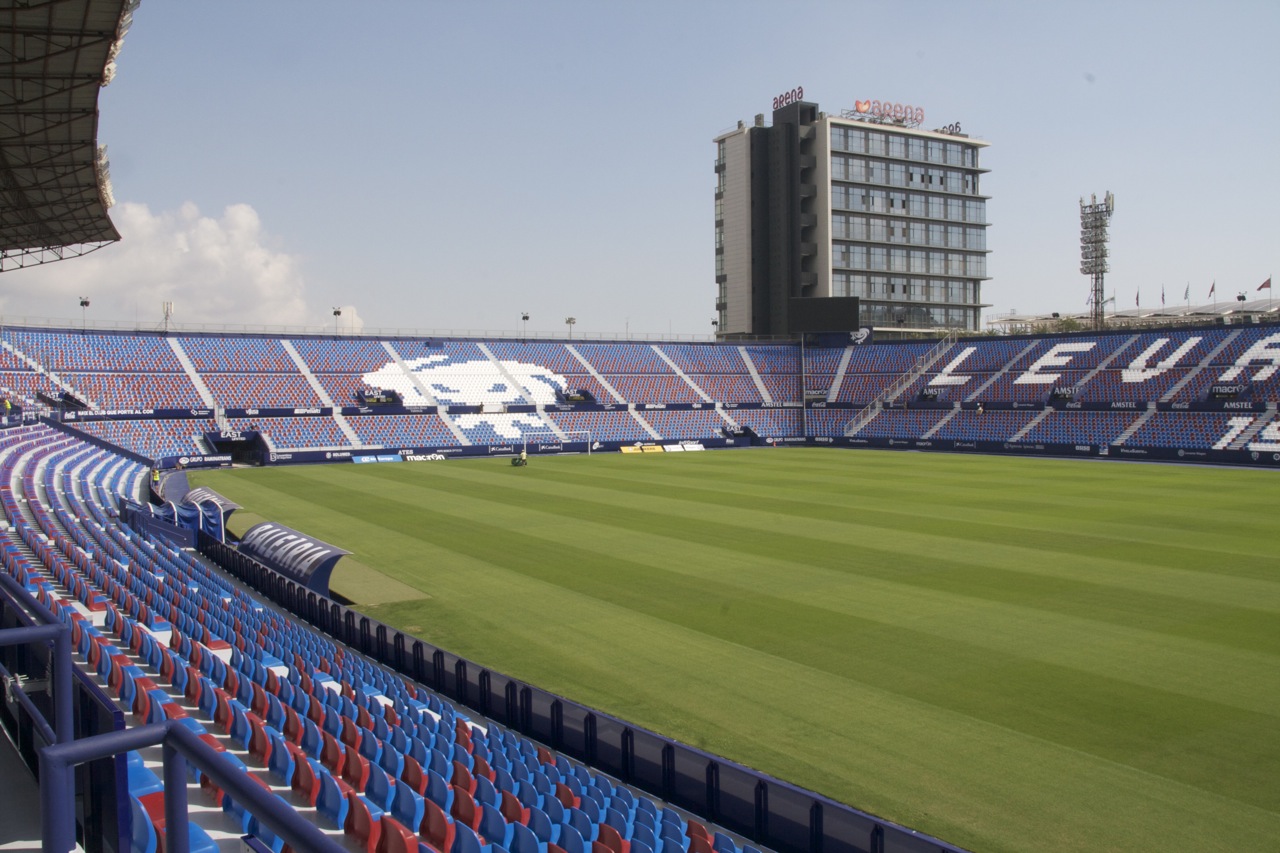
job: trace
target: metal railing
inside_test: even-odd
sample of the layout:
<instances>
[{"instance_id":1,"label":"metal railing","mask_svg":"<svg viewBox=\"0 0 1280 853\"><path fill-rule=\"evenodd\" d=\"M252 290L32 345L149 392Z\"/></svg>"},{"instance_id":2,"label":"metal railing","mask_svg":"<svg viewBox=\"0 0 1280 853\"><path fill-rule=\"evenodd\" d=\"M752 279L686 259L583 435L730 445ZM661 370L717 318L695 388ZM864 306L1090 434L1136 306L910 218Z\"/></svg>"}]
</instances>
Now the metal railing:
<instances>
[{"instance_id":1,"label":"metal railing","mask_svg":"<svg viewBox=\"0 0 1280 853\"><path fill-rule=\"evenodd\" d=\"M883 408L885 403L893 400L922 375L943 355L958 338L958 333L951 329L936 346L927 353L918 357L911 369L899 376L895 382L885 388L846 425L844 435L853 436L875 417Z\"/></svg>"}]
</instances>

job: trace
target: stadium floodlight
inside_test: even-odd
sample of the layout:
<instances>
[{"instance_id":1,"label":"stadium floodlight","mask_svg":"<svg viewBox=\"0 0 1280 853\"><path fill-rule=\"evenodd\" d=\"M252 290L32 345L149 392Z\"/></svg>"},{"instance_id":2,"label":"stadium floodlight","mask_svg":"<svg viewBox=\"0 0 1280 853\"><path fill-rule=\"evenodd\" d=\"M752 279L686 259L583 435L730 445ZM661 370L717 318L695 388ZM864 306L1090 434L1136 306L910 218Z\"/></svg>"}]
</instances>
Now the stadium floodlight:
<instances>
[{"instance_id":1,"label":"stadium floodlight","mask_svg":"<svg viewBox=\"0 0 1280 853\"><path fill-rule=\"evenodd\" d=\"M570 316L565 318L565 322L568 327L568 336L571 340L572 336L572 330L577 321L575 317Z\"/></svg>"},{"instance_id":2,"label":"stadium floodlight","mask_svg":"<svg viewBox=\"0 0 1280 853\"><path fill-rule=\"evenodd\" d=\"M521 313L522 329L522 337L527 337L527 323L530 318L530 314L526 311Z\"/></svg>"},{"instance_id":3,"label":"stadium floodlight","mask_svg":"<svg viewBox=\"0 0 1280 853\"><path fill-rule=\"evenodd\" d=\"M1100 203L1094 193L1087 204L1082 196L1080 200L1081 240L1081 273L1092 277L1092 286L1089 300L1091 307L1091 317L1094 328L1100 330L1105 327L1105 310L1104 275L1108 270L1107 227L1114 209L1114 196L1109 190Z\"/></svg>"},{"instance_id":4,"label":"stadium floodlight","mask_svg":"<svg viewBox=\"0 0 1280 853\"><path fill-rule=\"evenodd\" d=\"M342 313L341 308L336 306L332 308L332 313L335 319L335 335L339 334L339 319Z\"/></svg>"},{"instance_id":5,"label":"stadium floodlight","mask_svg":"<svg viewBox=\"0 0 1280 853\"><path fill-rule=\"evenodd\" d=\"M90 300L85 297L79 297L79 305L82 310L82 330L87 329L87 315L86 311L90 304Z\"/></svg>"}]
</instances>

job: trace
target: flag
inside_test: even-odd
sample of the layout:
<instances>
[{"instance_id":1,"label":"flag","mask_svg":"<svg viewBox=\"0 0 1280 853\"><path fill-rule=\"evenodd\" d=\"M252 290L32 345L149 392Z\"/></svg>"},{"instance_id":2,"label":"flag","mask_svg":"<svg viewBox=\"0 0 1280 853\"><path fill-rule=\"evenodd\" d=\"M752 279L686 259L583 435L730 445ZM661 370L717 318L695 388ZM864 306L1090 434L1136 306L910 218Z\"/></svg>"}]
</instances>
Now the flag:
<instances>
[{"instance_id":1,"label":"flag","mask_svg":"<svg viewBox=\"0 0 1280 853\"><path fill-rule=\"evenodd\" d=\"M1216 279L1212 284L1208 295L1211 297L1215 295L1216 289Z\"/></svg>"},{"instance_id":2,"label":"flag","mask_svg":"<svg viewBox=\"0 0 1280 853\"><path fill-rule=\"evenodd\" d=\"M1135 306L1140 308L1140 289L1136 292L1135 301Z\"/></svg>"},{"instance_id":3,"label":"flag","mask_svg":"<svg viewBox=\"0 0 1280 853\"><path fill-rule=\"evenodd\" d=\"M1190 294L1189 281L1184 292L1184 301L1189 301Z\"/></svg>"},{"instance_id":4,"label":"flag","mask_svg":"<svg viewBox=\"0 0 1280 853\"><path fill-rule=\"evenodd\" d=\"M1166 304L1165 299L1165 287L1162 283L1161 302L1162 307Z\"/></svg>"},{"instance_id":5,"label":"flag","mask_svg":"<svg viewBox=\"0 0 1280 853\"><path fill-rule=\"evenodd\" d=\"M1270 290L1272 286L1272 281L1270 276L1266 281L1261 284L1257 289L1259 291L1266 289L1266 290Z\"/></svg>"}]
</instances>

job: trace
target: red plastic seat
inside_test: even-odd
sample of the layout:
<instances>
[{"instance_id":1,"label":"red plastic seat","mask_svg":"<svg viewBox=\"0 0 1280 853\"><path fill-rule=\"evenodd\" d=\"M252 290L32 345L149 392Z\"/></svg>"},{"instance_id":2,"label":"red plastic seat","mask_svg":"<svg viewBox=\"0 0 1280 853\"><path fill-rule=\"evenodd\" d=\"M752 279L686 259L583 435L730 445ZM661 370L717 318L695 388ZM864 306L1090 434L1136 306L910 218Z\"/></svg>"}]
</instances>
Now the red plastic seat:
<instances>
[{"instance_id":1,"label":"red plastic seat","mask_svg":"<svg viewBox=\"0 0 1280 853\"><path fill-rule=\"evenodd\" d=\"M607 850L613 853L629 853L630 849L629 842L623 839L615 827L605 823L598 824L596 842L605 846Z\"/></svg>"},{"instance_id":2,"label":"red plastic seat","mask_svg":"<svg viewBox=\"0 0 1280 853\"><path fill-rule=\"evenodd\" d=\"M361 755L354 749L348 749L346 753L345 765L342 772L342 776L356 791L363 793L368 783L371 766L367 758Z\"/></svg>"},{"instance_id":3,"label":"red plastic seat","mask_svg":"<svg viewBox=\"0 0 1280 853\"><path fill-rule=\"evenodd\" d=\"M382 822L374 820L367 803L362 796L353 791L346 794L349 807L344 828L347 835L353 836L367 853L376 853L382 830Z\"/></svg>"},{"instance_id":4,"label":"red plastic seat","mask_svg":"<svg viewBox=\"0 0 1280 853\"><path fill-rule=\"evenodd\" d=\"M482 815L470 793L464 789L455 785L453 788L455 797L451 809L451 815L457 821L478 832Z\"/></svg>"},{"instance_id":5,"label":"red plastic seat","mask_svg":"<svg viewBox=\"0 0 1280 853\"><path fill-rule=\"evenodd\" d=\"M425 802L425 808L423 820L419 830L421 836L438 853L450 853L456 831L454 823L441 807L428 798Z\"/></svg>"},{"instance_id":6,"label":"red plastic seat","mask_svg":"<svg viewBox=\"0 0 1280 853\"><path fill-rule=\"evenodd\" d=\"M381 836L377 846L377 853L419 853L417 833L404 825L389 815L384 814L381 821Z\"/></svg>"}]
</instances>

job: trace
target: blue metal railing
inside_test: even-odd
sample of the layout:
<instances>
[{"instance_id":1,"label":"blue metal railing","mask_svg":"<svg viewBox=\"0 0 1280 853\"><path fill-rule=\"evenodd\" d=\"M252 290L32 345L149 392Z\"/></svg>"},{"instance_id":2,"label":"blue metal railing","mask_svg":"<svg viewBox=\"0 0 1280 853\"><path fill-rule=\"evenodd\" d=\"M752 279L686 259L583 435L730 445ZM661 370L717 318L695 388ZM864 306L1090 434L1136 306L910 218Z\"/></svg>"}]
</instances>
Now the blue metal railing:
<instances>
[{"instance_id":1,"label":"blue metal railing","mask_svg":"<svg viewBox=\"0 0 1280 853\"><path fill-rule=\"evenodd\" d=\"M169 853L189 853L187 805L187 761L191 762L217 785L293 849L317 853L342 853L346 849L301 815L292 806L231 764L180 722L171 721L99 735L43 748L40 754L40 788L43 853L70 853L75 845L74 798L74 767L86 762L156 745L162 745L165 798L165 850Z\"/></svg>"}]
</instances>

